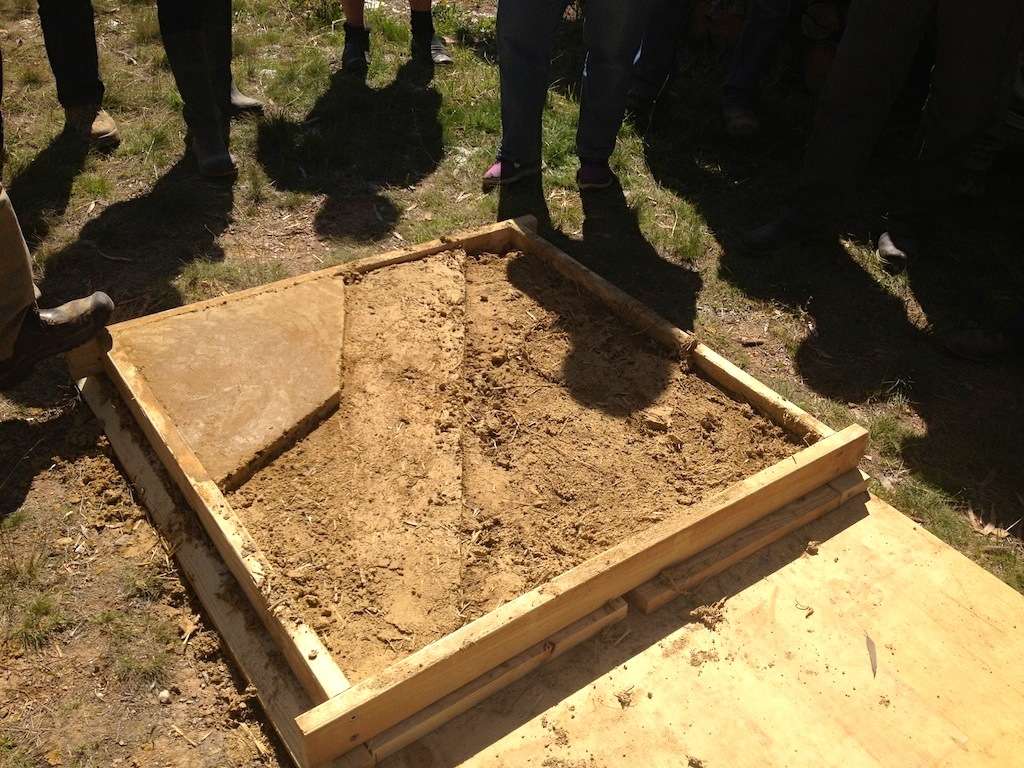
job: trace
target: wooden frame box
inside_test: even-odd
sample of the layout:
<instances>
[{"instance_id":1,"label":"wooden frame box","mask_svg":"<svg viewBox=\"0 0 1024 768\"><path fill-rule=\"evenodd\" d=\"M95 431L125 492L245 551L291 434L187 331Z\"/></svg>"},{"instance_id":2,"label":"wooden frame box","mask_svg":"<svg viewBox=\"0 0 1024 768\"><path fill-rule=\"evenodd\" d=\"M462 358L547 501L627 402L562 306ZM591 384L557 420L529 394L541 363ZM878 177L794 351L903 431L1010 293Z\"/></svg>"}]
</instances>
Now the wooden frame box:
<instances>
[{"instance_id":1,"label":"wooden frame box","mask_svg":"<svg viewBox=\"0 0 1024 768\"><path fill-rule=\"evenodd\" d=\"M538 666L624 616L628 602L643 611L652 610L678 593L846 501L864 489L866 478L857 470L868 436L859 425L835 432L534 233L534 221L527 217L370 258L113 326L109 343L78 351L69 358L88 401L101 418L113 443L162 531L171 525L175 506L165 486L149 491L159 480L151 467L143 468L142 452L100 378L108 376L168 475L196 515L217 554L200 541L200 566L183 566L244 670L254 665L244 654L270 659L274 653L236 635L247 630L236 621L216 621L226 608L209 607L215 597L195 583L211 567L231 574L299 685L290 689L287 706L263 703L293 758L302 766L317 766L343 755L349 764L373 764ZM536 256L604 302L611 310L690 363L714 383L805 441L807 447L703 502L695 519L660 522L401 660L375 676L352 686L311 627L285 619L265 594L270 566L223 496L227 478L213 477L167 413L121 339L130 330L200 310L302 285L334 285L340 300L344 278L458 248L473 252L522 251ZM308 419L316 422L338 404L330 396L310 410ZM302 431L290 424L276 441L280 448ZM234 478L246 476L263 457L257 452ZM266 680L266 669L254 675Z\"/></svg>"}]
</instances>

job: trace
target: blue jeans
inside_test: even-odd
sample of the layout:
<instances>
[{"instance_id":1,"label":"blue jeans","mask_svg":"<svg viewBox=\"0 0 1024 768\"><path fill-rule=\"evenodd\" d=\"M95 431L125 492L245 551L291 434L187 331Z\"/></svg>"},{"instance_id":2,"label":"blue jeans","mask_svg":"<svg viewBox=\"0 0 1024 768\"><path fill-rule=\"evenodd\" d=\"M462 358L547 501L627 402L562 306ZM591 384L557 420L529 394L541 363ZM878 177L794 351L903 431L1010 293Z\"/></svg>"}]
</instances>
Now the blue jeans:
<instances>
[{"instance_id":1,"label":"blue jeans","mask_svg":"<svg viewBox=\"0 0 1024 768\"><path fill-rule=\"evenodd\" d=\"M502 140L497 159L528 165L540 164L542 151L541 121L549 83L549 71L557 27L567 6L567 0L499 0L497 18L502 126ZM650 0L587 0L584 33L587 54L584 69L577 137L577 153L582 162L604 162L611 156L623 118L634 57L643 35Z\"/></svg>"},{"instance_id":2,"label":"blue jeans","mask_svg":"<svg viewBox=\"0 0 1024 768\"><path fill-rule=\"evenodd\" d=\"M779 44L788 22L791 10L791 0L753 0L749 5L743 29L734 53L731 67L723 88L723 104L751 107L758 101L759 82Z\"/></svg>"}]
</instances>

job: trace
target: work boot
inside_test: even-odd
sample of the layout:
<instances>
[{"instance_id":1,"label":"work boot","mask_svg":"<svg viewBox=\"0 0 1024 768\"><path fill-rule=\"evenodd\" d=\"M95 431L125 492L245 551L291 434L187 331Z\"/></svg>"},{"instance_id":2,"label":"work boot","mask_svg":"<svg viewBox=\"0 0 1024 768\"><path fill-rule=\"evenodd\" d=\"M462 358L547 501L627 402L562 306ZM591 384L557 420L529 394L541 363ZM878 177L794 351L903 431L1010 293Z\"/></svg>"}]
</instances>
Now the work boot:
<instances>
[{"instance_id":1,"label":"work boot","mask_svg":"<svg viewBox=\"0 0 1024 768\"><path fill-rule=\"evenodd\" d=\"M432 64L439 66L448 66L454 64L454 60L443 39L435 33L431 11L411 11L411 55L413 59L425 61L429 60Z\"/></svg>"},{"instance_id":2,"label":"work boot","mask_svg":"<svg viewBox=\"0 0 1024 768\"><path fill-rule=\"evenodd\" d=\"M224 72L223 61L216 67L209 56L203 34L199 32L181 32L164 36L164 44L168 61L184 103L184 116L188 129L189 144L202 175L211 178L231 177L237 174L236 160L228 150L229 124L228 111L230 96L230 67Z\"/></svg>"},{"instance_id":3,"label":"work boot","mask_svg":"<svg viewBox=\"0 0 1024 768\"><path fill-rule=\"evenodd\" d=\"M110 115L97 104L65 107L65 130L71 133L101 150L112 150L120 144L120 137L117 124Z\"/></svg>"},{"instance_id":4,"label":"work boot","mask_svg":"<svg viewBox=\"0 0 1024 768\"><path fill-rule=\"evenodd\" d=\"M917 239L907 233L891 230L882 233L877 242L877 256L880 267L886 272L892 275L899 274L906 271L909 259L918 249Z\"/></svg>"},{"instance_id":5,"label":"work boot","mask_svg":"<svg viewBox=\"0 0 1024 768\"><path fill-rule=\"evenodd\" d=\"M258 100L240 92L232 80L230 92L230 114L233 116L239 116L247 114L260 115L264 112L264 104Z\"/></svg>"},{"instance_id":6,"label":"work boot","mask_svg":"<svg viewBox=\"0 0 1024 768\"><path fill-rule=\"evenodd\" d=\"M581 190L596 190L610 188L616 179L607 162L593 161L581 161L581 165L576 174L577 187Z\"/></svg>"},{"instance_id":7,"label":"work boot","mask_svg":"<svg viewBox=\"0 0 1024 768\"><path fill-rule=\"evenodd\" d=\"M363 79L367 77L370 61L370 41L369 30L365 27L353 27L346 22L343 26L345 39L342 55L342 71L346 74Z\"/></svg>"},{"instance_id":8,"label":"work boot","mask_svg":"<svg viewBox=\"0 0 1024 768\"><path fill-rule=\"evenodd\" d=\"M735 139L751 139L760 132L760 122L756 113L752 108L739 104L723 104L722 113L724 128L727 135Z\"/></svg>"},{"instance_id":9,"label":"work boot","mask_svg":"<svg viewBox=\"0 0 1024 768\"><path fill-rule=\"evenodd\" d=\"M811 215L798 206L787 206L775 220L749 231L742 236L743 251L750 256L768 256L787 247L827 238L829 234L826 227L819 218Z\"/></svg>"},{"instance_id":10,"label":"work boot","mask_svg":"<svg viewBox=\"0 0 1024 768\"><path fill-rule=\"evenodd\" d=\"M53 309L39 309L37 305L30 307L22 322L21 329L15 342L13 355L0 363L0 389L5 389L15 385L29 376L35 364L46 358L69 351L88 341L102 329L110 318L114 308L113 302L105 293L97 292L88 297L77 299Z\"/></svg>"}]
</instances>

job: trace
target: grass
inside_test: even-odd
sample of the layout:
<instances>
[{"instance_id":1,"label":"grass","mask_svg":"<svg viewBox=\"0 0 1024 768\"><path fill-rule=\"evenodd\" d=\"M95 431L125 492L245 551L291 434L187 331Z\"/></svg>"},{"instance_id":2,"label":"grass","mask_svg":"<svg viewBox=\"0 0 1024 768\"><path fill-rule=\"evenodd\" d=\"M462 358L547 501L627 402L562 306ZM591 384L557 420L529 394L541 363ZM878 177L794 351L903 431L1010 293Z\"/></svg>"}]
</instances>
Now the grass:
<instances>
[{"instance_id":1,"label":"grass","mask_svg":"<svg viewBox=\"0 0 1024 768\"><path fill-rule=\"evenodd\" d=\"M342 42L338 4L324 0L243 0L235 3L235 77L244 87L270 101L266 120L235 123L231 145L242 165L233 191L216 191L177 173L184 135L180 102L160 50L154 12L147 3L122 4L117 10L118 31L105 32L104 65L108 106L122 122L123 144L113 155L87 159L62 194L54 172L52 193L25 200L47 224L34 258L64 294L104 286L130 307L152 308L214 296L405 242L418 242L518 211L479 189L479 176L495 156L501 130L493 19L474 17L453 2L439 3L435 15L440 33L457 40L456 65L426 82L408 67L408 18L381 6L368 11L374 54L366 87L335 76ZM810 103L786 78L769 97L765 121L775 131L751 149L723 142L716 126L719 56L697 48L647 136L627 123L611 161L621 181L622 196L596 213L585 211L574 183L577 106L572 74L579 67L579 26L563 33L544 119L544 189L536 201L559 244L681 325L690 325L717 349L835 428L859 419L871 432L872 469L885 483L877 491L932 531L1020 590L1024 577L1021 548L978 535L967 522L966 508L1012 522L1012 453L1002 466L984 431L958 427L948 435L957 414L938 397L946 381L968 380L992 389L983 372L961 368L947 377L943 358L925 351L923 298L933 289L914 275L892 279L873 263L869 231L862 227L843 242L844 252L750 264L735 257L728 243L742 226L767 216L799 160ZM19 98L7 100L9 162L5 179L16 192L55 130L41 115L59 115L40 40L31 36L7 64ZM307 210L314 210L312 230L331 250L325 259L303 250L279 254L260 247L231 250L222 242L288 243L284 232ZM105 226L87 235L109 256L132 258L128 283L125 262L90 259L80 270L74 244L94 218ZM901 334L910 334L911 375L873 369ZM986 487L966 465L976 454L1003 473ZM1000 298L1020 278L1012 264L1005 273L992 266ZM737 343L743 333L767 337L775 357ZM109 246L126 232L137 238L142 254ZM985 413L990 434L1000 436L998 398ZM30 14L32 3L6 2L5 14ZM136 66L113 51L132 49Z\"/></svg>"},{"instance_id":2,"label":"grass","mask_svg":"<svg viewBox=\"0 0 1024 768\"><path fill-rule=\"evenodd\" d=\"M117 680L129 685L144 686L163 683L174 657L176 633L169 623L146 612L130 612L119 610L106 610L97 615L93 621L107 640L104 649L105 661Z\"/></svg>"}]
</instances>

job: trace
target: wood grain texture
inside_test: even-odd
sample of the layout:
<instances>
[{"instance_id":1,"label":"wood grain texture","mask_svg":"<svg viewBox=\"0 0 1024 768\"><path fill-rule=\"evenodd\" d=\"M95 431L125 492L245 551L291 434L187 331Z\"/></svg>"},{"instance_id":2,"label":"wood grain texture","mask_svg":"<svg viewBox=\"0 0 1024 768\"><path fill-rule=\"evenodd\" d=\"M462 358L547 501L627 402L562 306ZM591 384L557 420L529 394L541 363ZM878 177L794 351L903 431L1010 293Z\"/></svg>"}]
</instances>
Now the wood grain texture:
<instances>
[{"instance_id":1,"label":"wood grain texture","mask_svg":"<svg viewBox=\"0 0 1024 768\"><path fill-rule=\"evenodd\" d=\"M305 741L307 761L314 766L368 740L566 626L657 575L663 568L693 555L855 467L863 455L867 440L866 430L853 425L736 484L704 503L695 515L681 520L666 520L591 559L394 664L379 675L359 683L297 719Z\"/></svg>"}]
</instances>

